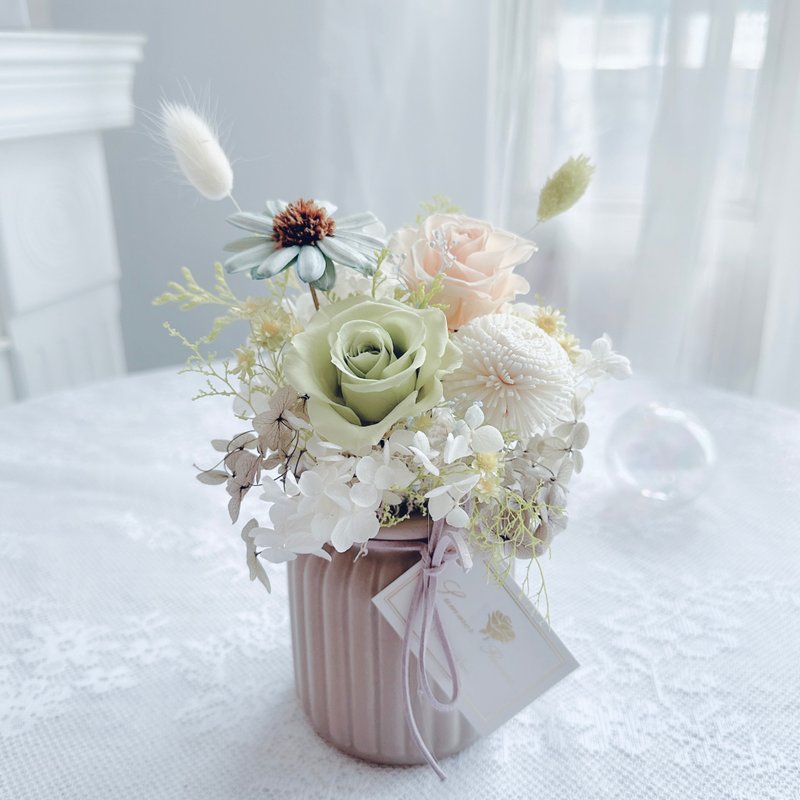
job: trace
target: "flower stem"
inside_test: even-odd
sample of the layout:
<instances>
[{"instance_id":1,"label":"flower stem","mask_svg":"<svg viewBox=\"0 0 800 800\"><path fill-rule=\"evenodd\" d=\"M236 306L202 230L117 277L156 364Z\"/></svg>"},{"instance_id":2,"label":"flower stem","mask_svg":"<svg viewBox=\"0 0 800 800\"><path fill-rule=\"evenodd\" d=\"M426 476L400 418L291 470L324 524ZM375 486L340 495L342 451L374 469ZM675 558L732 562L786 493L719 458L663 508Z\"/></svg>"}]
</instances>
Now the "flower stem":
<instances>
[{"instance_id":1,"label":"flower stem","mask_svg":"<svg viewBox=\"0 0 800 800\"><path fill-rule=\"evenodd\" d=\"M537 222L523 233L520 238L526 238L530 236L539 226L543 220L537 220Z\"/></svg>"},{"instance_id":2,"label":"flower stem","mask_svg":"<svg viewBox=\"0 0 800 800\"><path fill-rule=\"evenodd\" d=\"M315 289L310 283L309 288L314 305L316 310L318 311L320 307L318 297Z\"/></svg>"}]
</instances>

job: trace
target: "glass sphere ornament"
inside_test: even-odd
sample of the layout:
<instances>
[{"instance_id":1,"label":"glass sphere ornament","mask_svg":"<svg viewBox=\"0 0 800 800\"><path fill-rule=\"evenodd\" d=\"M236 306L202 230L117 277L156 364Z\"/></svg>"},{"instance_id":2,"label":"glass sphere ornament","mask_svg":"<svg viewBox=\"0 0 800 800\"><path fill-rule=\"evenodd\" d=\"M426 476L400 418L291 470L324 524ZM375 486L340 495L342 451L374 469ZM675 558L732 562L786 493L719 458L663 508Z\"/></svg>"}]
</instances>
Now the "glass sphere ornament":
<instances>
[{"instance_id":1,"label":"glass sphere ornament","mask_svg":"<svg viewBox=\"0 0 800 800\"><path fill-rule=\"evenodd\" d=\"M662 502L682 503L690 501L703 492L710 482L716 461L716 450L712 436L705 426L692 414L674 406L655 401L635 406L619 417L612 428L606 451L606 459L612 477L616 483L646 498Z\"/></svg>"}]
</instances>

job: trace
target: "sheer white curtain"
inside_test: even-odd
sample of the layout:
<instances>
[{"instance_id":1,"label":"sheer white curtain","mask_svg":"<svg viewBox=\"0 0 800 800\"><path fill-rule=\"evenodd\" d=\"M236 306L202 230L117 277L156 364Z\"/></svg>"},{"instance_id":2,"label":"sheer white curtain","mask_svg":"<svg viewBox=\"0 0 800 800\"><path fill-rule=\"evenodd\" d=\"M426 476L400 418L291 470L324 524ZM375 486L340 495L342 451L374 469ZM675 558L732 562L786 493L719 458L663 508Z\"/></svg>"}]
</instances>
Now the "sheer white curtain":
<instances>
[{"instance_id":1,"label":"sheer white curtain","mask_svg":"<svg viewBox=\"0 0 800 800\"><path fill-rule=\"evenodd\" d=\"M542 250L527 268L533 287L563 307L583 334L607 330L641 370L669 377L702 381L800 406L800 377L796 368L800 346L800 222L798 215L800 120L800 4L787 0L547 0L500 0L492 5L486 214L521 232L535 219L536 187L561 160L577 151L592 155L599 168L587 199L567 216L534 231Z\"/></svg>"},{"instance_id":2,"label":"sheer white curtain","mask_svg":"<svg viewBox=\"0 0 800 800\"><path fill-rule=\"evenodd\" d=\"M405 0L396 3L367 0L316 0L313 4L319 33L318 72L313 79L321 84L317 161L319 190L347 209L372 208L391 227L414 221L419 203L441 192L449 195L475 214L482 212L485 177L486 106L489 89L489 25L491 5L483 0Z\"/></svg>"}]
</instances>

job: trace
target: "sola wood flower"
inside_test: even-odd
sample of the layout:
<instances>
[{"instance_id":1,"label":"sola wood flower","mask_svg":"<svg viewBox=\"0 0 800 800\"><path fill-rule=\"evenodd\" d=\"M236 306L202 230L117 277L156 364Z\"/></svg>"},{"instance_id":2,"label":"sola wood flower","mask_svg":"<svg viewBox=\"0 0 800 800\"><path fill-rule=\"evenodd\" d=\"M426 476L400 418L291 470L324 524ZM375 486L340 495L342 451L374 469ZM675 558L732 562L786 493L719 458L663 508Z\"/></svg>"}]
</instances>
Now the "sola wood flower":
<instances>
[{"instance_id":1,"label":"sola wood flower","mask_svg":"<svg viewBox=\"0 0 800 800\"><path fill-rule=\"evenodd\" d=\"M244 212L235 213L227 219L230 223L248 232L249 236L231 243L225 249L236 254L225 261L226 272L233 273L248 271L253 279L271 278L293 265L300 280L322 291L329 291L334 285L336 277L334 263L353 268L367 274L373 274L377 263L377 253L385 246L381 239L365 233L363 229L378 222L372 213L366 212L334 220L335 206L329 202L301 199L294 202L267 201L265 213L259 214Z\"/></svg>"},{"instance_id":2,"label":"sola wood flower","mask_svg":"<svg viewBox=\"0 0 800 800\"><path fill-rule=\"evenodd\" d=\"M564 351L555 340L531 322L508 314L498 314L479 317L458 331L453 337L463 356L462 366L444 381L446 396L453 398L465 397L481 402L486 422L503 431L513 431L525 438L543 429L566 409L574 389L574 370Z\"/></svg>"}]
</instances>

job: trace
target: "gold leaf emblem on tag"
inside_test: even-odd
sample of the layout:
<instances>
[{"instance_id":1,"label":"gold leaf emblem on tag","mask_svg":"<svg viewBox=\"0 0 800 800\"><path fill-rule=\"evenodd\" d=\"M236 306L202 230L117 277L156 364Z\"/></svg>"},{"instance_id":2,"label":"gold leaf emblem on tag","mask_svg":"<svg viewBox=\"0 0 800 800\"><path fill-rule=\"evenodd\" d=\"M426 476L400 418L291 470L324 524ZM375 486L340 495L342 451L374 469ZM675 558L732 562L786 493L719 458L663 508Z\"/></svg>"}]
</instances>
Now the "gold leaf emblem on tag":
<instances>
[{"instance_id":1,"label":"gold leaf emblem on tag","mask_svg":"<svg viewBox=\"0 0 800 800\"><path fill-rule=\"evenodd\" d=\"M513 641L515 637L512 621L509 617L500 611L495 611L489 615L486 626L479 632L496 641L504 643Z\"/></svg>"}]
</instances>

